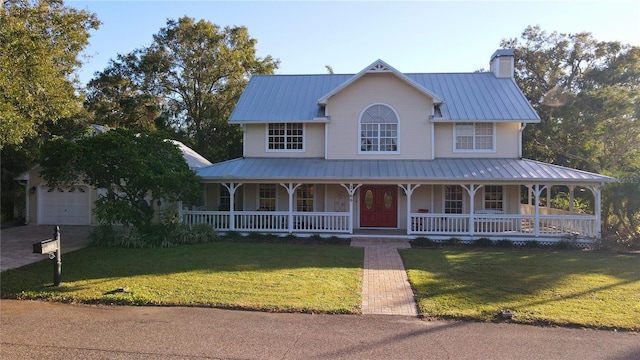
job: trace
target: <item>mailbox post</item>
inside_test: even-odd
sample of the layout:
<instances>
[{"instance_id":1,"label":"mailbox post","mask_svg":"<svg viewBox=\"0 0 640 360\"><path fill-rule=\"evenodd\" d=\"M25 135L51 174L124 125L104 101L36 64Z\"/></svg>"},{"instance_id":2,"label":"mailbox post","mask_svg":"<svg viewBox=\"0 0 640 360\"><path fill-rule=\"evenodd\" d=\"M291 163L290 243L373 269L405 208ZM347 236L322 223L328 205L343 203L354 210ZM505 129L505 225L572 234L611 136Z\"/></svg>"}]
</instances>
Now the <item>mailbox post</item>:
<instances>
[{"instance_id":1,"label":"mailbox post","mask_svg":"<svg viewBox=\"0 0 640 360\"><path fill-rule=\"evenodd\" d=\"M59 286L61 281L61 246L59 226L55 226L54 231L53 238L41 241L33 244L33 253L36 253L49 255L49 259L56 260L53 262L54 270L54 276L53 280L54 286Z\"/></svg>"}]
</instances>

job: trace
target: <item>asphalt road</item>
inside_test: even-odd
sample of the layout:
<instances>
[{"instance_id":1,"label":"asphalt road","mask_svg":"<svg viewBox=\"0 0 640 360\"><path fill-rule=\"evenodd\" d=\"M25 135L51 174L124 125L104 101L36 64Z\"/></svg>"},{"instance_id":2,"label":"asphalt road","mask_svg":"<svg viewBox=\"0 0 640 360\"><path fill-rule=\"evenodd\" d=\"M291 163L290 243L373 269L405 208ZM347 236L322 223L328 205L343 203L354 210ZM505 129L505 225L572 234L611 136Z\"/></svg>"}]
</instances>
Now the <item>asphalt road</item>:
<instances>
[{"instance_id":1,"label":"asphalt road","mask_svg":"<svg viewBox=\"0 0 640 360\"><path fill-rule=\"evenodd\" d=\"M640 359L640 334L582 329L550 328L510 324L491 324L466 322L426 321L404 316L282 314L236 311L202 308L95 306L61 304L30 301L1 300L0 358L7 359L386 359L614 359L623 360Z\"/></svg>"}]
</instances>

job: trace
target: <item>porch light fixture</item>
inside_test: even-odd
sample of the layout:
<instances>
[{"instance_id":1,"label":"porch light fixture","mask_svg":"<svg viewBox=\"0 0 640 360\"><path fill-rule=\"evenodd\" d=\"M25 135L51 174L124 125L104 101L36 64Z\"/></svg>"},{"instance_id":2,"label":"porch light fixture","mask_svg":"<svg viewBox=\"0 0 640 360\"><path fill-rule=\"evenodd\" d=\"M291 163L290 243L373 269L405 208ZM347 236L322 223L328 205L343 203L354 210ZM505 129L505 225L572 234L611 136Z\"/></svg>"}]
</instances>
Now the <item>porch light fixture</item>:
<instances>
[{"instance_id":1,"label":"porch light fixture","mask_svg":"<svg viewBox=\"0 0 640 360\"><path fill-rule=\"evenodd\" d=\"M33 186L29 189L29 194L32 195L34 195L36 192L36 188L37 187Z\"/></svg>"}]
</instances>

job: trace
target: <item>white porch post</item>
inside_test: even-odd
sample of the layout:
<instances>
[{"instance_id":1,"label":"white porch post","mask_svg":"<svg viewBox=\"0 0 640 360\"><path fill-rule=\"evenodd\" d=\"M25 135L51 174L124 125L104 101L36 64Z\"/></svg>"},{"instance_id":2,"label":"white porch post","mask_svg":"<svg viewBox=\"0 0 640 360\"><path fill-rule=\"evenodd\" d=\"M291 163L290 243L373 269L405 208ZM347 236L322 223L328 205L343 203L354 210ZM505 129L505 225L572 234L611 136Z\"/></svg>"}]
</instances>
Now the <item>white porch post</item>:
<instances>
[{"instance_id":1,"label":"white porch post","mask_svg":"<svg viewBox=\"0 0 640 360\"><path fill-rule=\"evenodd\" d=\"M548 209L551 208L551 185L547 185L545 186L547 190L546 193L546 206ZM549 214L549 211L546 213Z\"/></svg>"},{"instance_id":2,"label":"white porch post","mask_svg":"<svg viewBox=\"0 0 640 360\"><path fill-rule=\"evenodd\" d=\"M469 232L471 236L473 236L475 231L475 226L474 221L475 223L474 215L475 211L474 206L475 208L475 195L477 191L478 190L484 186L485 185L477 185L470 184L468 188L465 185L461 185L468 193L470 197L470 203L469 226Z\"/></svg>"},{"instance_id":3,"label":"white porch post","mask_svg":"<svg viewBox=\"0 0 640 360\"><path fill-rule=\"evenodd\" d=\"M288 193L288 202L289 206L288 211L288 231L289 233L293 233L293 198L295 191L298 187L303 185L299 183L294 185L293 183L283 184L285 183L280 183L280 185L286 189Z\"/></svg>"},{"instance_id":4,"label":"white porch post","mask_svg":"<svg viewBox=\"0 0 640 360\"><path fill-rule=\"evenodd\" d=\"M230 182L232 183L221 183L228 191L230 195L229 216L229 231L235 231L235 192L243 183L236 183Z\"/></svg>"},{"instance_id":5,"label":"white porch post","mask_svg":"<svg viewBox=\"0 0 640 360\"><path fill-rule=\"evenodd\" d=\"M568 186L569 190L569 212L573 214L574 212L574 197L575 185L570 185Z\"/></svg>"},{"instance_id":6,"label":"white porch post","mask_svg":"<svg viewBox=\"0 0 640 360\"><path fill-rule=\"evenodd\" d=\"M594 211L596 218L596 223L593 230L594 234L599 238L601 234L601 191L602 185L595 185L588 187L592 192L594 196Z\"/></svg>"},{"instance_id":7,"label":"white porch post","mask_svg":"<svg viewBox=\"0 0 640 360\"><path fill-rule=\"evenodd\" d=\"M349 230L349 234L353 234L353 228L354 212L353 201L354 195L358 188L362 186L362 184L358 184L356 185L352 184L348 184L348 186L345 184L339 184L348 192L349 198L349 225L348 223Z\"/></svg>"},{"instance_id":8,"label":"white porch post","mask_svg":"<svg viewBox=\"0 0 640 360\"><path fill-rule=\"evenodd\" d=\"M414 190L420 186L420 184L407 184L406 187L400 184L398 186L404 190L406 194L407 198L407 204L406 209L407 219L406 224L407 222L407 235L410 235L412 231L411 226L412 222L411 221L411 197Z\"/></svg>"},{"instance_id":9,"label":"white porch post","mask_svg":"<svg viewBox=\"0 0 640 360\"><path fill-rule=\"evenodd\" d=\"M534 187L535 209L534 231L534 235L535 237L539 237L539 217L540 213L539 204L540 196L542 192L546 187L546 185L541 188L539 184L536 184Z\"/></svg>"}]
</instances>

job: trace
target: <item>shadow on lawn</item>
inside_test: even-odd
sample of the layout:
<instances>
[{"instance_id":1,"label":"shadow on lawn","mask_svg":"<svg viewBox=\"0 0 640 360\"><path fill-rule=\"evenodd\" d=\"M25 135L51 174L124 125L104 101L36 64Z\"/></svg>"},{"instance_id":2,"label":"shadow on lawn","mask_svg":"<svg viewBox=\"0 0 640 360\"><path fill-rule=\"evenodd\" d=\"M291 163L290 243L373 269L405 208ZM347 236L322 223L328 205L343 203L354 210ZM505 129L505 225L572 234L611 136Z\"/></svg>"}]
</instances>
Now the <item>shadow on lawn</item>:
<instances>
[{"instance_id":1,"label":"shadow on lawn","mask_svg":"<svg viewBox=\"0 0 640 360\"><path fill-rule=\"evenodd\" d=\"M599 292L613 289L622 286L640 282L640 270L638 258L634 256L599 252L528 250L507 250L503 251L487 250L420 250L400 251L408 273L414 270L430 273L425 278L418 275L411 280L417 300L434 297L443 298L449 295L473 304L493 304L518 303L521 308L592 295L596 297ZM575 291L554 293L557 288L570 277L577 275L602 275L615 278L615 282L608 281L599 286L596 282L588 285L576 284ZM531 301L522 300L530 295ZM546 291L545 296L539 296Z\"/></svg>"},{"instance_id":2,"label":"shadow on lawn","mask_svg":"<svg viewBox=\"0 0 640 360\"><path fill-rule=\"evenodd\" d=\"M170 248L131 249L90 247L66 254L62 258L62 286L48 290L61 292L77 290L68 284L76 281L121 278L144 275L167 275L192 272L218 272L271 271L285 269L308 268L350 268L361 269L364 257L363 249L340 246L310 245L293 245L250 243L217 242L204 244L188 245ZM44 287L52 283L52 263L46 259L40 262L2 272L2 292L13 292L17 289L26 291Z\"/></svg>"}]
</instances>

